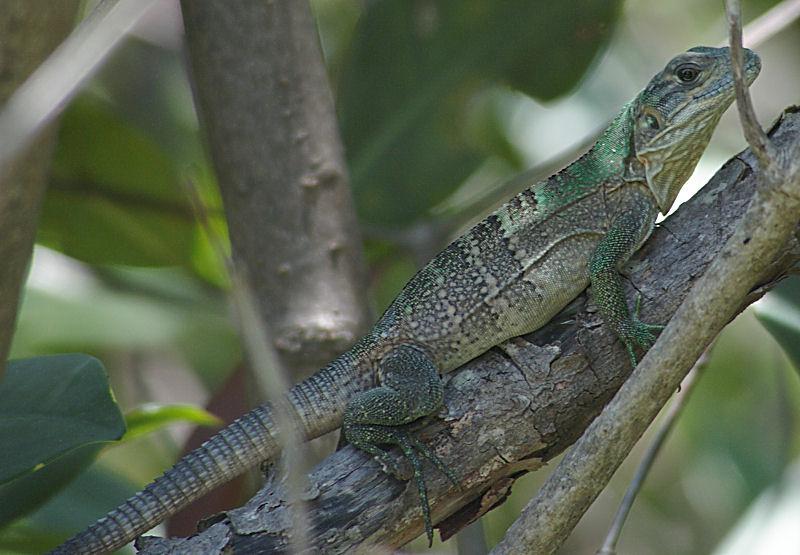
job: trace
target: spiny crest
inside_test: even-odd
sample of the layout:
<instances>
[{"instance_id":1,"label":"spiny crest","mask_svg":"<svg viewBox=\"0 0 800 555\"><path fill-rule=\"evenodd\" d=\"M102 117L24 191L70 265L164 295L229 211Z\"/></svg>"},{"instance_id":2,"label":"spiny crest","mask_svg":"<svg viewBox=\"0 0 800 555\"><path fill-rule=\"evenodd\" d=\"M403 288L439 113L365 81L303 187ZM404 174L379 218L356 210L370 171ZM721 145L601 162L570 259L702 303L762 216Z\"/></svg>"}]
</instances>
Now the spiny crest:
<instances>
[{"instance_id":1,"label":"spiny crest","mask_svg":"<svg viewBox=\"0 0 800 555\"><path fill-rule=\"evenodd\" d=\"M595 190L598 183L619 177L623 173L626 159L630 156L630 139L632 131L631 103L627 103L601 135L591 149L568 166L533 186L542 215L570 203Z\"/></svg>"}]
</instances>

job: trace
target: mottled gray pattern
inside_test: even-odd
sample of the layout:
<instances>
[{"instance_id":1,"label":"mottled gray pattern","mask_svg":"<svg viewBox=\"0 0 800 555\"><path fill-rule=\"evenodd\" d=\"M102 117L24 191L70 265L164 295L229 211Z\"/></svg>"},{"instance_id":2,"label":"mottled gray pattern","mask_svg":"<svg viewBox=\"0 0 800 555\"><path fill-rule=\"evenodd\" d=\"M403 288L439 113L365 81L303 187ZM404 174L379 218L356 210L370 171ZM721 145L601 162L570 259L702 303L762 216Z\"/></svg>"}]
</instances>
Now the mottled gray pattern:
<instances>
[{"instance_id":1,"label":"mottled gray pattern","mask_svg":"<svg viewBox=\"0 0 800 555\"><path fill-rule=\"evenodd\" d=\"M530 198L535 187L518 196L451 244L409 282L375 328L398 344L410 343L424 346L439 365L440 372L447 372L506 339L529 332L540 327L589 285L588 258L617 215L643 204L655 205L652 195L643 182L623 187L621 182L607 184L552 212L545 219L536 211L526 213L516 209L522 198ZM640 245L653 227L648 225L635 245Z\"/></svg>"}]
</instances>

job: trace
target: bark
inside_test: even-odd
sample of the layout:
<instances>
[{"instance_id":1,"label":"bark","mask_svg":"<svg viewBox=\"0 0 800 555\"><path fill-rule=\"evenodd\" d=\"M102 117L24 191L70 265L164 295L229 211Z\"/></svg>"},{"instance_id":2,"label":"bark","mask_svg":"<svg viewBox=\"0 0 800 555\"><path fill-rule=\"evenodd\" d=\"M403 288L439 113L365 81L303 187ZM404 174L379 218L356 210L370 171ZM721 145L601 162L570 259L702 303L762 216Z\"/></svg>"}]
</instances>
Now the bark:
<instances>
[{"instance_id":1,"label":"bark","mask_svg":"<svg viewBox=\"0 0 800 555\"><path fill-rule=\"evenodd\" d=\"M438 471L428 467L426 474L434 517L445 539L506 499L515 478L546 463L576 440L620 387L631 372L627 354L582 294L564 314L533 334L506 342L445 377L445 409L440 418L419 425L420 435L461 478L461 488L453 487ZM756 189L758 166L748 151L728 161L703 190L663 223L629 265L628 299L640 291L643 296L643 320L664 323L682 306L684 298L731 236ZM391 548L403 545L423 532L415 485L387 476L373 459L349 446L327 458L311 474L306 500L313 527L307 534L315 550L337 553L371 549L377 543ZM191 539L141 539L142 553L259 553L286 552L290 536L290 509L279 481L266 485L247 505L218 516L210 527ZM796 234L766 266L756 286L736 310L740 311L763 295L800 257L800 245ZM800 145L800 113L794 108L777 125L771 137L779 145Z\"/></svg>"},{"instance_id":2,"label":"bark","mask_svg":"<svg viewBox=\"0 0 800 555\"><path fill-rule=\"evenodd\" d=\"M15 326L18 304L34 243L55 135L53 125L45 129L34 143L0 172L0 259L2 263L0 274L0 378L3 372ZM16 89L38 67L66 36L74 24L79 4L78 0L66 0L55 2L44 0L11 0L3 3L0 16L0 105L5 104Z\"/></svg>"},{"instance_id":3,"label":"bark","mask_svg":"<svg viewBox=\"0 0 800 555\"><path fill-rule=\"evenodd\" d=\"M298 380L339 354L364 332L369 317L364 300L364 274L359 237L336 120L314 21L306 1L239 0L224 2L201 2L185 0L182 5L196 99L222 192L235 262L248 278L283 361Z\"/></svg>"}]
</instances>

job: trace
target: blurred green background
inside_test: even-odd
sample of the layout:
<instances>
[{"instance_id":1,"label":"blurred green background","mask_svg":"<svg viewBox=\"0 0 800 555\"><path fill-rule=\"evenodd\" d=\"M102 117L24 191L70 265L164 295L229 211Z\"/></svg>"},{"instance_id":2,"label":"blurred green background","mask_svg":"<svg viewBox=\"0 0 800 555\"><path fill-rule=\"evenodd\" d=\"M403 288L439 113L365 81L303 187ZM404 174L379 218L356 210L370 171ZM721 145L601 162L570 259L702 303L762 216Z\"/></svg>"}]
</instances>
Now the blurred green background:
<instances>
[{"instance_id":1,"label":"blurred green background","mask_svg":"<svg viewBox=\"0 0 800 555\"><path fill-rule=\"evenodd\" d=\"M221 236L226 234L220 199L199 132L186 71L178 3L165 0L142 22L64 113L36 249L12 349L12 359L67 352L87 352L104 362L117 403L127 415L129 431L122 442L57 459L59 467L75 469L69 476L53 477L45 492L26 507L16 504L25 475L0 487L0 553L38 553L75 532L145 484L177 458L194 424L214 424L214 418L198 408L229 393L243 354L226 299L226 274L195 219L180 182L194 180ZM426 258L504 195L503 181L524 170L574 155L674 54L699 44L718 45L726 36L721 2L474 0L313 0L334 93L369 265L370 301L378 314ZM800 285L791 279L739 318L721 335L710 364L635 505L620 542L620 554L705 554L800 553L800 389L795 368L800 359ZM766 123L797 98L800 82L800 26L796 22L757 47L765 68L752 88L757 110ZM591 554L597 550L648 438L644 439L582 521L562 553ZM678 201L685 200L729 157L745 146L733 109L723 120L700 166ZM547 471L520 478L510 499L481 522L490 546L499 540ZM746 22L778 3L771 1L750 1L743 8ZM455 541L433 546L437 552L455 553ZM104 442L119 435L120 425L110 422ZM164 410L145 403L186 404ZM407 549L427 550L420 541ZM95 372L94 360L81 362Z\"/></svg>"}]
</instances>

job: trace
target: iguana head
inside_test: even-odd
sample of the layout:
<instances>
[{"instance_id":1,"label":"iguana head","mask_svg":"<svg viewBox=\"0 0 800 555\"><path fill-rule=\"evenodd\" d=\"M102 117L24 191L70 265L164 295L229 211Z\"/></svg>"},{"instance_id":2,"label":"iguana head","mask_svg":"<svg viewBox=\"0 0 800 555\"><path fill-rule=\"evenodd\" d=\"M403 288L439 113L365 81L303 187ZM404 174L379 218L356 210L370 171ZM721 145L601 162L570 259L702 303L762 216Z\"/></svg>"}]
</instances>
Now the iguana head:
<instances>
[{"instance_id":1,"label":"iguana head","mask_svg":"<svg viewBox=\"0 0 800 555\"><path fill-rule=\"evenodd\" d=\"M660 211L665 214L669 211L681 187L690 176L709 141L718 120L735 98L730 62L729 48L695 47L673 58L660 73L655 76L632 104L634 121L633 140L633 155L643 166L648 186L657 200ZM760 59L752 50L744 49L745 79L751 84L760 71Z\"/></svg>"}]
</instances>

